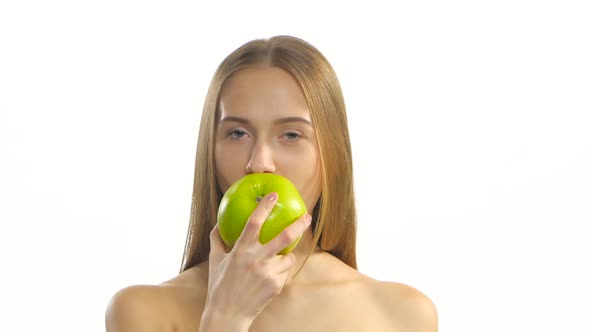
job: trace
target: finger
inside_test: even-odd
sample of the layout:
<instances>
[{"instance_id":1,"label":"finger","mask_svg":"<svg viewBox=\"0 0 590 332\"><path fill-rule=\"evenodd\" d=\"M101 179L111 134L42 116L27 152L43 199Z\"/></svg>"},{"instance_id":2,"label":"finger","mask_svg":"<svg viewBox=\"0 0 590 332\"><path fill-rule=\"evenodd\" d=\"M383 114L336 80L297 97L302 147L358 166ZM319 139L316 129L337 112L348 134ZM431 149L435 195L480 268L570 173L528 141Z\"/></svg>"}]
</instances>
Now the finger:
<instances>
[{"instance_id":1,"label":"finger","mask_svg":"<svg viewBox=\"0 0 590 332\"><path fill-rule=\"evenodd\" d=\"M275 255L276 262L274 263L273 270L275 273L280 274L288 271L295 265L296 261L296 256L292 253L288 253L290 254L282 255Z\"/></svg>"},{"instance_id":2,"label":"finger","mask_svg":"<svg viewBox=\"0 0 590 332\"><path fill-rule=\"evenodd\" d=\"M228 249L227 247L221 238L218 228L218 224L216 224L213 229L210 233L210 256L216 256L222 254L226 254Z\"/></svg>"},{"instance_id":3,"label":"finger","mask_svg":"<svg viewBox=\"0 0 590 332\"><path fill-rule=\"evenodd\" d=\"M309 214L305 214L286 228L274 238L270 241L264 245L266 254L269 256L273 256L276 255L285 248L302 235L311 223L311 217Z\"/></svg>"},{"instance_id":4,"label":"finger","mask_svg":"<svg viewBox=\"0 0 590 332\"><path fill-rule=\"evenodd\" d=\"M250 216L246 224L242 233L236 242L235 247L241 247L245 245L250 245L254 243L260 245L259 239L260 235L260 231L262 226L271 212L278 199L278 194L274 192L270 193L261 200Z\"/></svg>"}]
</instances>

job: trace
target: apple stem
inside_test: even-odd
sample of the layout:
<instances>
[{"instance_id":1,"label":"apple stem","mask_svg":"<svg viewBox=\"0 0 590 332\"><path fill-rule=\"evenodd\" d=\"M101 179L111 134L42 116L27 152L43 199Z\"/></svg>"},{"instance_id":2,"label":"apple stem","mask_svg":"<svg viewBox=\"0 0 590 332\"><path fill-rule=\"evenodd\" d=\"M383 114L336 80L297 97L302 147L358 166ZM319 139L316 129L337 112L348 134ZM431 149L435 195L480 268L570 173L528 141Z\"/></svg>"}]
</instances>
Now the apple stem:
<instances>
[{"instance_id":1,"label":"apple stem","mask_svg":"<svg viewBox=\"0 0 590 332\"><path fill-rule=\"evenodd\" d=\"M256 202L258 203L264 198L261 196L257 196L256 198Z\"/></svg>"}]
</instances>

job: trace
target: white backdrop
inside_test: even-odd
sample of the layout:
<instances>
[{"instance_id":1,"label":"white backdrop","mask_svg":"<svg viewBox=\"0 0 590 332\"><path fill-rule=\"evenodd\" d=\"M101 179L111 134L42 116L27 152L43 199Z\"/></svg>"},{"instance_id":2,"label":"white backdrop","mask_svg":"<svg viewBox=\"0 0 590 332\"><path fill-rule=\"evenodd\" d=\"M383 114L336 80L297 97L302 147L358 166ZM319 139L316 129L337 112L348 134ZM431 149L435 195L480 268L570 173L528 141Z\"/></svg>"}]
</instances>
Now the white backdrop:
<instances>
[{"instance_id":1,"label":"white backdrop","mask_svg":"<svg viewBox=\"0 0 590 332\"><path fill-rule=\"evenodd\" d=\"M360 271L380 280L403 282L423 291L437 304L441 331L589 331L588 310L590 191L590 12L583 1L435 1L363 2L363 6L315 1L254 1L216 4L185 1L58 1L3 1L0 5L0 294L1 331L104 331L104 312L109 299L118 289L135 284L156 284L173 277L179 269L189 216L197 131L205 93L215 68L230 51L252 39L286 33L300 37L318 47L333 64L341 81L349 114L358 209L358 258Z\"/></svg>"}]
</instances>

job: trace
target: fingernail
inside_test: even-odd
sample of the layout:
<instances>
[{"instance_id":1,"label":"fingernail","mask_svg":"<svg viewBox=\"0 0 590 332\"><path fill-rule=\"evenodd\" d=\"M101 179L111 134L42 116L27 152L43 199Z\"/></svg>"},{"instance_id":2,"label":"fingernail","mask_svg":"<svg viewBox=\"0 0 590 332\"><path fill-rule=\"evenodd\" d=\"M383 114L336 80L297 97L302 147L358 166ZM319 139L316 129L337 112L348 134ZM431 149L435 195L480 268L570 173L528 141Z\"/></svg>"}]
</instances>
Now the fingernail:
<instances>
[{"instance_id":1,"label":"fingernail","mask_svg":"<svg viewBox=\"0 0 590 332\"><path fill-rule=\"evenodd\" d=\"M273 193L268 194L268 198L270 202L272 202L276 200L277 200L278 196L279 195L275 192L271 192Z\"/></svg>"}]
</instances>

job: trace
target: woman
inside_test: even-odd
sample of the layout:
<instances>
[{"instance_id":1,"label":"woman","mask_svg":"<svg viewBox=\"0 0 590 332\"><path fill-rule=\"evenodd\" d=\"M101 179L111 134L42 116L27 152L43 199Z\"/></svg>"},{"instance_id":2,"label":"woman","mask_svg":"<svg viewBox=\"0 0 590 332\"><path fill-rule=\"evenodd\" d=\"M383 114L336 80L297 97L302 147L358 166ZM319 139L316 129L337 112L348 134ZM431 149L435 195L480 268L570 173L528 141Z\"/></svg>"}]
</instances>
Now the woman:
<instances>
[{"instance_id":1,"label":"woman","mask_svg":"<svg viewBox=\"0 0 590 332\"><path fill-rule=\"evenodd\" d=\"M398 283L377 281L356 271L356 221L350 144L344 103L338 80L331 66L319 51L303 40L287 36L277 36L266 40L254 40L238 48L221 63L211 83L203 111L197 150L191 217L181 270L178 276L159 285L126 287L113 296L106 313L107 331L419 331L437 331L437 312L431 301L417 289ZM262 245L258 240L260 228L277 200L276 194L270 193L253 212L239 240L231 250L221 241L216 224L216 213L221 197L231 184L247 174L265 172L283 175L292 181L300 192L311 215L302 216L269 243ZM285 255L276 254L300 235L302 239L292 253Z\"/></svg>"}]
</instances>

